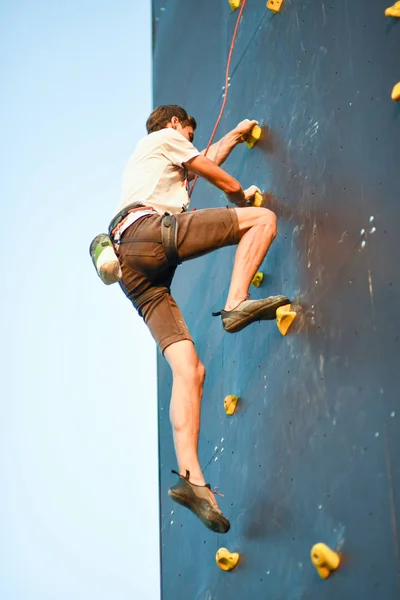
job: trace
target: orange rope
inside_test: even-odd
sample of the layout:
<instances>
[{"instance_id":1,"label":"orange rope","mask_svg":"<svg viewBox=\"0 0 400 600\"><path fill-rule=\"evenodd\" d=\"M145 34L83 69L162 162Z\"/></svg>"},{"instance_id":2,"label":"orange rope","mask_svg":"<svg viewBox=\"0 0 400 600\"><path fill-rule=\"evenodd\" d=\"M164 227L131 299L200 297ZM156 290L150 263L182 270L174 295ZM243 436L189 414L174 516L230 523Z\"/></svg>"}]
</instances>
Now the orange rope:
<instances>
[{"instance_id":1,"label":"orange rope","mask_svg":"<svg viewBox=\"0 0 400 600\"><path fill-rule=\"evenodd\" d=\"M206 156L209 149L213 141L214 137L219 125L223 115L225 108L227 100L229 83L229 74L231 61L240 21L242 16L243 11L248 0L243 0L238 16L236 24L232 38L230 49L227 61L225 77L225 90L224 97L220 112L217 120L211 135L207 146L204 155ZM189 193L189 197L191 197L198 178L198 174L195 177Z\"/></svg>"}]
</instances>

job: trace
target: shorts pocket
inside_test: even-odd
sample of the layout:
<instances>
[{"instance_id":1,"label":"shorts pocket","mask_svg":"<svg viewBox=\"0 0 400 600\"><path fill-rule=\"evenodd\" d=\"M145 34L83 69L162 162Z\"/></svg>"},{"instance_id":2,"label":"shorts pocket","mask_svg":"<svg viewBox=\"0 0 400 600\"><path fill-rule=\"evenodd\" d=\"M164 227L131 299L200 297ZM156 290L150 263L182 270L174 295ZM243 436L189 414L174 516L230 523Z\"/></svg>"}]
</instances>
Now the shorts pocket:
<instances>
[{"instance_id":1,"label":"shorts pocket","mask_svg":"<svg viewBox=\"0 0 400 600\"><path fill-rule=\"evenodd\" d=\"M167 259L161 242L147 241L140 240L126 244L124 249L123 245L120 246L121 250L120 254L123 264L130 268L140 272L144 274L151 279L159 273L164 271L164 270L167 265Z\"/></svg>"},{"instance_id":2,"label":"shorts pocket","mask_svg":"<svg viewBox=\"0 0 400 600\"><path fill-rule=\"evenodd\" d=\"M122 243L120 247L122 255L128 257L146 257L153 258L157 260L165 260L165 255L164 250L161 242L157 242L145 240L133 240L124 246Z\"/></svg>"}]
</instances>

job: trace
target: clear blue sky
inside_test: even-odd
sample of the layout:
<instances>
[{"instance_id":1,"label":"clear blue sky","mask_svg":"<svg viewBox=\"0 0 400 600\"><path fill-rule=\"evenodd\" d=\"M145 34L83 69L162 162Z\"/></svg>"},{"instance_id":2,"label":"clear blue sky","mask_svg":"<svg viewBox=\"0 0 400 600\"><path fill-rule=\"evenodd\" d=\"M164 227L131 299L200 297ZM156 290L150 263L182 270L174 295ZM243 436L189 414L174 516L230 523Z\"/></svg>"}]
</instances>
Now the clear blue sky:
<instances>
[{"instance_id":1,"label":"clear blue sky","mask_svg":"<svg viewBox=\"0 0 400 600\"><path fill-rule=\"evenodd\" d=\"M155 343L117 286L105 287L95 274L88 252L90 240L104 229L118 204L123 169L138 139L145 134L144 122L151 109L151 31L149 2L77 0L16 1L0 3L0 64L2 75L0 128L2 133L1 156L2 273L1 288L2 356L0 442L0 594L1 600L157 600L159 596L158 489Z\"/></svg>"}]
</instances>

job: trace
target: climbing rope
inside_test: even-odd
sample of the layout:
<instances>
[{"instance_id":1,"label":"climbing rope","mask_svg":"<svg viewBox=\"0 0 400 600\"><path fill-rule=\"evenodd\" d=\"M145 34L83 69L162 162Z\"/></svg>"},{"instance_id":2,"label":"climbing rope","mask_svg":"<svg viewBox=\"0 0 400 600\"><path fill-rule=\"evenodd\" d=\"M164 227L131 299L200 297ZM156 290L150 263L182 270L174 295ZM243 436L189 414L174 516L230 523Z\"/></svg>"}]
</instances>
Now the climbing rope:
<instances>
[{"instance_id":1,"label":"climbing rope","mask_svg":"<svg viewBox=\"0 0 400 600\"><path fill-rule=\"evenodd\" d=\"M240 22L247 0L243 0L238 16L232 38L226 66L225 79L225 89L223 101L220 112L213 130L210 137L209 141L204 154L206 156L211 145L223 115L225 108L227 100L229 83L229 75L232 56L239 27ZM195 177L189 193L189 197L191 197L198 178L197 174Z\"/></svg>"}]
</instances>

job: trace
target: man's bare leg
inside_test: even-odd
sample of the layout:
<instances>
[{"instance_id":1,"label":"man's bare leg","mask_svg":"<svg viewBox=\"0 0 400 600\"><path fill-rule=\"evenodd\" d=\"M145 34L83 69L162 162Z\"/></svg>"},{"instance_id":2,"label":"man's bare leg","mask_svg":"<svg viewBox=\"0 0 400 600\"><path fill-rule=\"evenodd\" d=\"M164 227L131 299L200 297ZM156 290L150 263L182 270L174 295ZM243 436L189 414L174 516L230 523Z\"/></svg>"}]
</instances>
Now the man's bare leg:
<instances>
[{"instance_id":1,"label":"man's bare leg","mask_svg":"<svg viewBox=\"0 0 400 600\"><path fill-rule=\"evenodd\" d=\"M173 430L175 450L180 474L184 476L188 470L190 474L190 482L196 485L204 486L205 482L198 458L198 443L200 424L201 403L205 373L205 369L198 356L193 343L189 340L183 340L172 344L165 349L164 355L171 367L173 375L173 383L170 410L170 418ZM217 509L217 504L214 496L210 491L210 497Z\"/></svg>"},{"instance_id":2,"label":"man's bare leg","mask_svg":"<svg viewBox=\"0 0 400 600\"><path fill-rule=\"evenodd\" d=\"M188 340L182 340L167 347L164 353L172 369L173 375L173 385L170 412L171 421L173 429L175 449L179 468L180 477L177 483L169 489L168 494L176 502L190 509L203 523L206 527L217 533L227 533L230 528L230 523L222 514L219 509L213 493L205 483L198 458L198 443L200 423L200 410L205 371L192 342ZM186 477L187 470L190 475Z\"/></svg>"},{"instance_id":3,"label":"man's bare leg","mask_svg":"<svg viewBox=\"0 0 400 600\"><path fill-rule=\"evenodd\" d=\"M183 474L189 470L191 482L201 485L205 484L198 458L198 440L200 424L200 411L205 373L204 367L200 361L193 344L190 340L183 340L167 346L164 355L171 367L173 375L173 382L170 409L170 418L173 429L174 442L179 470Z\"/></svg>"},{"instance_id":4,"label":"man's bare leg","mask_svg":"<svg viewBox=\"0 0 400 600\"><path fill-rule=\"evenodd\" d=\"M250 284L254 276L265 257L277 232L276 216L273 212L265 208L248 207L235 209L238 217L239 225L239 229L243 234L237 248L230 287L225 307L227 311L234 309L239 303L246 299Z\"/></svg>"}]
</instances>

